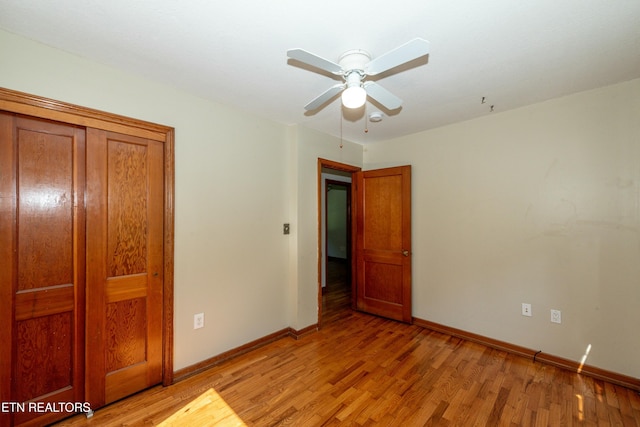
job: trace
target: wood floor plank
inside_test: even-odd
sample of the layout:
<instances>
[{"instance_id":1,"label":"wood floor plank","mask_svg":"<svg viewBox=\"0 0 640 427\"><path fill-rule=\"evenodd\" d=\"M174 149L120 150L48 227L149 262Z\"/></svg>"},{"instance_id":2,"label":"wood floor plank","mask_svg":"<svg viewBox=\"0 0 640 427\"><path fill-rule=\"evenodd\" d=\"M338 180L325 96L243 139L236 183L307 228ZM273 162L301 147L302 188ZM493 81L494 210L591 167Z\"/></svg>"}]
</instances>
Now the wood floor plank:
<instances>
[{"instance_id":1,"label":"wood floor plank","mask_svg":"<svg viewBox=\"0 0 640 427\"><path fill-rule=\"evenodd\" d=\"M632 390L422 328L351 311L349 301L350 284L336 281L324 295L323 326L320 331L298 339L284 338L237 357L168 387L155 387L96 411L92 419L79 415L60 422L56 426L225 426L229 425L264 426L466 426L599 426L614 425L640 427L640 395Z\"/></svg>"}]
</instances>

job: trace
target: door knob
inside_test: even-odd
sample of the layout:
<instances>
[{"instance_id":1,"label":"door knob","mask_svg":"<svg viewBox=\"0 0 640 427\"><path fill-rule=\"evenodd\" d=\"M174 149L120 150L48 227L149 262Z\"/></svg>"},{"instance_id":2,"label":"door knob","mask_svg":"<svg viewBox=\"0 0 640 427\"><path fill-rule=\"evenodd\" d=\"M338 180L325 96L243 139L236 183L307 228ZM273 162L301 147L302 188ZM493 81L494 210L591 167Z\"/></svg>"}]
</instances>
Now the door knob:
<instances>
[{"instance_id":1,"label":"door knob","mask_svg":"<svg viewBox=\"0 0 640 427\"><path fill-rule=\"evenodd\" d=\"M403 250L402 253L403 256L408 257L409 255L409 251L407 250Z\"/></svg>"}]
</instances>

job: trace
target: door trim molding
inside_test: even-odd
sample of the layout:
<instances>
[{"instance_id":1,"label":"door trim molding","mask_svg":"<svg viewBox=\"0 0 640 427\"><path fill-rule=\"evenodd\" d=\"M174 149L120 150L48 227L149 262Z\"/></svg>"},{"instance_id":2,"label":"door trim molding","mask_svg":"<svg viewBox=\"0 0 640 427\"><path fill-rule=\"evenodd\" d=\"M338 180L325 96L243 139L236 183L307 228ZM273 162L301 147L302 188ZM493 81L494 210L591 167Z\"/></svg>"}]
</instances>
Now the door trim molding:
<instances>
[{"instance_id":1,"label":"door trim molding","mask_svg":"<svg viewBox=\"0 0 640 427\"><path fill-rule=\"evenodd\" d=\"M317 163L317 222L318 220L317 233L318 256L317 263L317 289L318 295L317 322L318 328L322 328L322 260L325 250L322 246L322 211L323 207L322 202L322 169L326 168L350 173L352 176L352 186L353 184L353 174L357 172L361 171L361 167L346 164L321 158L318 158ZM355 250L354 246L355 242L355 206L354 199L355 191L351 190L351 230L349 256L351 264L352 284L352 308L356 306L353 298L355 294L355 282Z\"/></svg>"},{"instance_id":2,"label":"door trim molding","mask_svg":"<svg viewBox=\"0 0 640 427\"><path fill-rule=\"evenodd\" d=\"M0 87L0 110L50 120L76 125L121 133L163 142L164 152L164 230L163 234L164 248L163 322L163 386L172 385L174 376L173 365L174 261L175 190L175 169L174 128L55 100Z\"/></svg>"},{"instance_id":3,"label":"door trim molding","mask_svg":"<svg viewBox=\"0 0 640 427\"><path fill-rule=\"evenodd\" d=\"M0 110L77 125L122 133L163 142L167 142L166 136L169 131L173 132L173 128L98 110L88 108L12 90L0 88Z\"/></svg>"}]
</instances>

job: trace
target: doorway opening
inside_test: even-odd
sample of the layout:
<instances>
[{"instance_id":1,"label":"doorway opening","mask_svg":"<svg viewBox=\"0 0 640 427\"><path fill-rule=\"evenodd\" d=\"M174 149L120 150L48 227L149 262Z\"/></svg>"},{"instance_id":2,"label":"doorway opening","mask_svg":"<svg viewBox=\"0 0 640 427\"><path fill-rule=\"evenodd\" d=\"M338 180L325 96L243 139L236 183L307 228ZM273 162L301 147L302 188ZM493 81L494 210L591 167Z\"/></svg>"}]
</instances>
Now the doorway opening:
<instances>
[{"instance_id":1,"label":"doorway opening","mask_svg":"<svg viewBox=\"0 0 640 427\"><path fill-rule=\"evenodd\" d=\"M355 230L352 213L353 192L351 187L354 173L360 171L359 167L339 163L319 158L318 165L319 224L318 237L319 246L318 277L318 324L320 328L325 323L337 320L346 312L345 308L355 308L355 263L354 234Z\"/></svg>"}]
</instances>

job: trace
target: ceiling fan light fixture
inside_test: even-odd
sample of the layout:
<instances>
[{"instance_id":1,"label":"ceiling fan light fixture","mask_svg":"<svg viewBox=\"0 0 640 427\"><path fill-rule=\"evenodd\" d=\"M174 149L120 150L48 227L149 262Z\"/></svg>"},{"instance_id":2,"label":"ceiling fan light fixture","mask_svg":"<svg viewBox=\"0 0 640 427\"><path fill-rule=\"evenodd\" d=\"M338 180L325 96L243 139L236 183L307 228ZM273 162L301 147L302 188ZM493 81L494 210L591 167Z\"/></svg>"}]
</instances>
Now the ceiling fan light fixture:
<instances>
[{"instance_id":1,"label":"ceiling fan light fixture","mask_svg":"<svg viewBox=\"0 0 640 427\"><path fill-rule=\"evenodd\" d=\"M344 90L341 96L343 105L347 108L353 109L361 107L365 104L367 95L365 89L360 86L351 86Z\"/></svg>"},{"instance_id":2,"label":"ceiling fan light fixture","mask_svg":"<svg viewBox=\"0 0 640 427\"><path fill-rule=\"evenodd\" d=\"M301 62L315 68L343 78L345 84L335 84L303 107L308 111L313 111L323 107L342 91L342 102L344 107L352 109L363 107L368 97L388 110L396 110L400 108L403 101L373 81L365 81L368 76L381 75L429 54L429 41L420 38L416 38L372 60L370 55L365 51L358 49L345 52L336 63L299 48L289 49L286 55L291 59Z\"/></svg>"}]
</instances>

